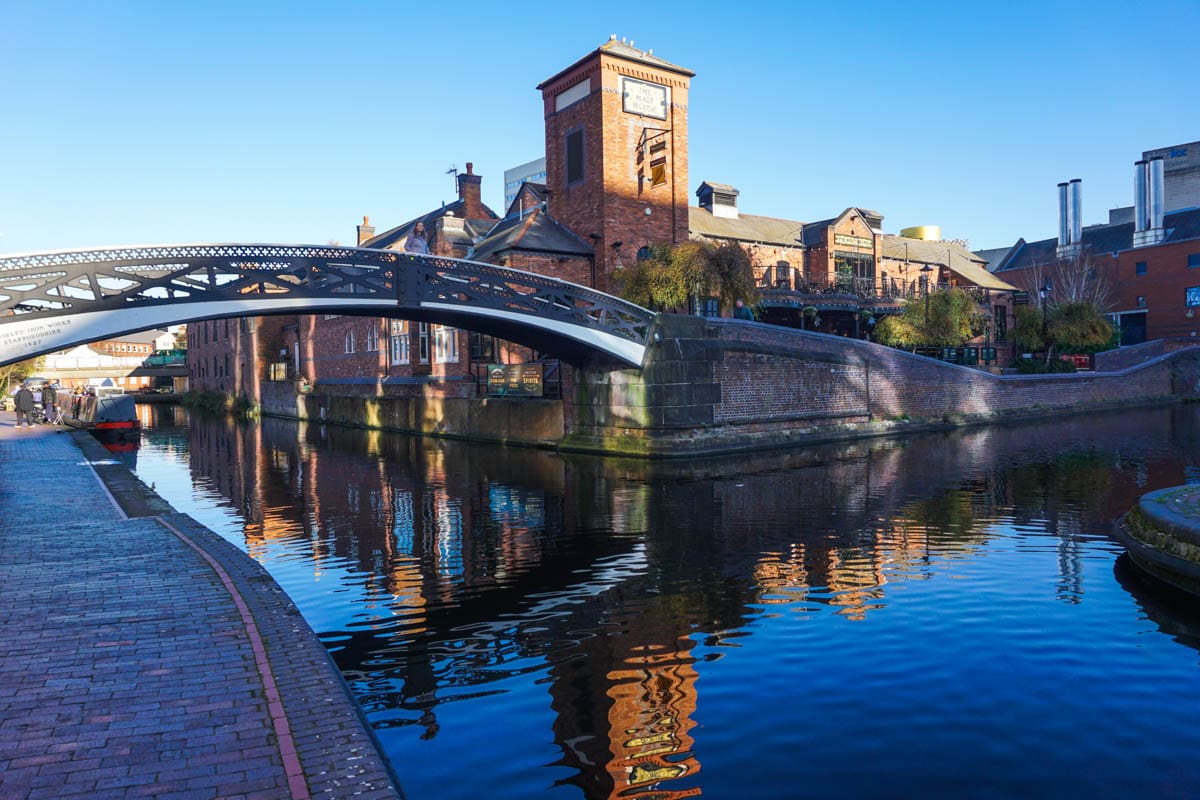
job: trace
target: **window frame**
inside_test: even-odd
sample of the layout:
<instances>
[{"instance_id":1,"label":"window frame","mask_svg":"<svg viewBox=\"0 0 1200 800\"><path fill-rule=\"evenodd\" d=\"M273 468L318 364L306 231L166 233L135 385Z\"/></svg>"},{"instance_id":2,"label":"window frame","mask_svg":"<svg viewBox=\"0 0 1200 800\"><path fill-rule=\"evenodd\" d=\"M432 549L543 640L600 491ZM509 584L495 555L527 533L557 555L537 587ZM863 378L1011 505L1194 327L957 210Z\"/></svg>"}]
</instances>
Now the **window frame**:
<instances>
[{"instance_id":1,"label":"window frame","mask_svg":"<svg viewBox=\"0 0 1200 800\"><path fill-rule=\"evenodd\" d=\"M563 135L564 181L568 187L583 183L587 178L586 159L586 132L583 126L579 125L566 130ZM577 153L578 167L578 174L572 178L572 140L578 141Z\"/></svg>"}]
</instances>

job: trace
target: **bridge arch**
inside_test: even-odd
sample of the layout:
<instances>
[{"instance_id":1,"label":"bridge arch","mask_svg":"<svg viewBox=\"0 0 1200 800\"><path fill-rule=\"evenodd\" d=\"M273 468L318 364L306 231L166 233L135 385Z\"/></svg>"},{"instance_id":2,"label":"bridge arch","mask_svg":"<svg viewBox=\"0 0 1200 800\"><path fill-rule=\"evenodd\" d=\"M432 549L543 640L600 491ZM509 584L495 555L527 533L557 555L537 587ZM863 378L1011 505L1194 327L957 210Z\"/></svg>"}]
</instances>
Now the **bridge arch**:
<instances>
[{"instance_id":1,"label":"bridge arch","mask_svg":"<svg viewBox=\"0 0 1200 800\"><path fill-rule=\"evenodd\" d=\"M0 257L0 365L132 332L207 319L286 314L334 314L391 317L443 324L495 335L577 364L608 361L640 367L644 359L655 313L597 290L542 275L472 261L365 248L278 244L184 244L38 252Z\"/></svg>"}]
</instances>

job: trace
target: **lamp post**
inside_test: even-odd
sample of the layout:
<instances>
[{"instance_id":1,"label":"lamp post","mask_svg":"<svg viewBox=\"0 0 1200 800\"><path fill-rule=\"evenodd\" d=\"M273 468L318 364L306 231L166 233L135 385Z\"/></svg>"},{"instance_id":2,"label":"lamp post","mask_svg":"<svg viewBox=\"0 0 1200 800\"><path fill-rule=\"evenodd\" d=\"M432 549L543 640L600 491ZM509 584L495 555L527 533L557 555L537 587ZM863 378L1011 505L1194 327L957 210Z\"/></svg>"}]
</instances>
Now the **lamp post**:
<instances>
[{"instance_id":1,"label":"lamp post","mask_svg":"<svg viewBox=\"0 0 1200 800\"><path fill-rule=\"evenodd\" d=\"M1043 340L1046 340L1047 330L1047 321L1048 301L1053 289L1052 280L1047 278L1042 288L1039 289L1039 294L1041 301L1043 313L1043 321L1042 332Z\"/></svg>"},{"instance_id":2,"label":"lamp post","mask_svg":"<svg viewBox=\"0 0 1200 800\"><path fill-rule=\"evenodd\" d=\"M921 273L922 289L925 301L924 316L924 323L928 326L929 316L929 284L930 278L929 273L933 272L933 268L929 264L925 264L920 271Z\"/></svg>"}]
</instances>

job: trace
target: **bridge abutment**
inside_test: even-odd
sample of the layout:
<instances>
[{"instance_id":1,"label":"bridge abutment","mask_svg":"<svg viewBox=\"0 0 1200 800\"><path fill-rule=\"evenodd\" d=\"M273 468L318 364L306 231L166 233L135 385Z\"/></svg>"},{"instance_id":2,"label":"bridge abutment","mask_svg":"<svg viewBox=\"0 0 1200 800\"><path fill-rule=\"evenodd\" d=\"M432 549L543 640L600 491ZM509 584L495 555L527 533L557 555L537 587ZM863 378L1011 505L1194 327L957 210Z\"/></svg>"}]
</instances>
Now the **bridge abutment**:
<instances>
[{"instance_id":1,"label":"bridge abutment","mask_svg":"<svg viewBox=\"0 0 1200 800\"><path fill-rule=\"evenodd\" d=\"M853 339L733 320L660 315L643 369L578 370L566 435L560 449L659 457L679 457L998 422L1200 398L1200 347L1188 346L1155 354L1132 367L1109 372L1068 375L996 375Z\"/></svg>"}]
</instances>

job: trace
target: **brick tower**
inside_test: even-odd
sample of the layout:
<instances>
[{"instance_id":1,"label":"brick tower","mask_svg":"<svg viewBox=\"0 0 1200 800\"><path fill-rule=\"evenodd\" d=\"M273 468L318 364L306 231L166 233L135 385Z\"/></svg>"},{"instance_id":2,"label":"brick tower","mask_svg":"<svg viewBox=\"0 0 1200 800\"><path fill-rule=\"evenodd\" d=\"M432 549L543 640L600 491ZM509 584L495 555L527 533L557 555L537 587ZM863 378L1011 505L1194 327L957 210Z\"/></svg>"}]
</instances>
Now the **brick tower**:
<instances>
[{"instance_id":1,"label":"brick tower","mask_svg":"<svg viewBox=\"0 0 1200 800\"><path fill-rule=\"evenodd\" d=\"M687 115L688 91L692 72L614 38L536 87L544 94L548 213L595 247L596 289L612 291L614 271L634 262L641 247L687 241L688 235L688 188Z\"/></svg>"}]
</instances>

